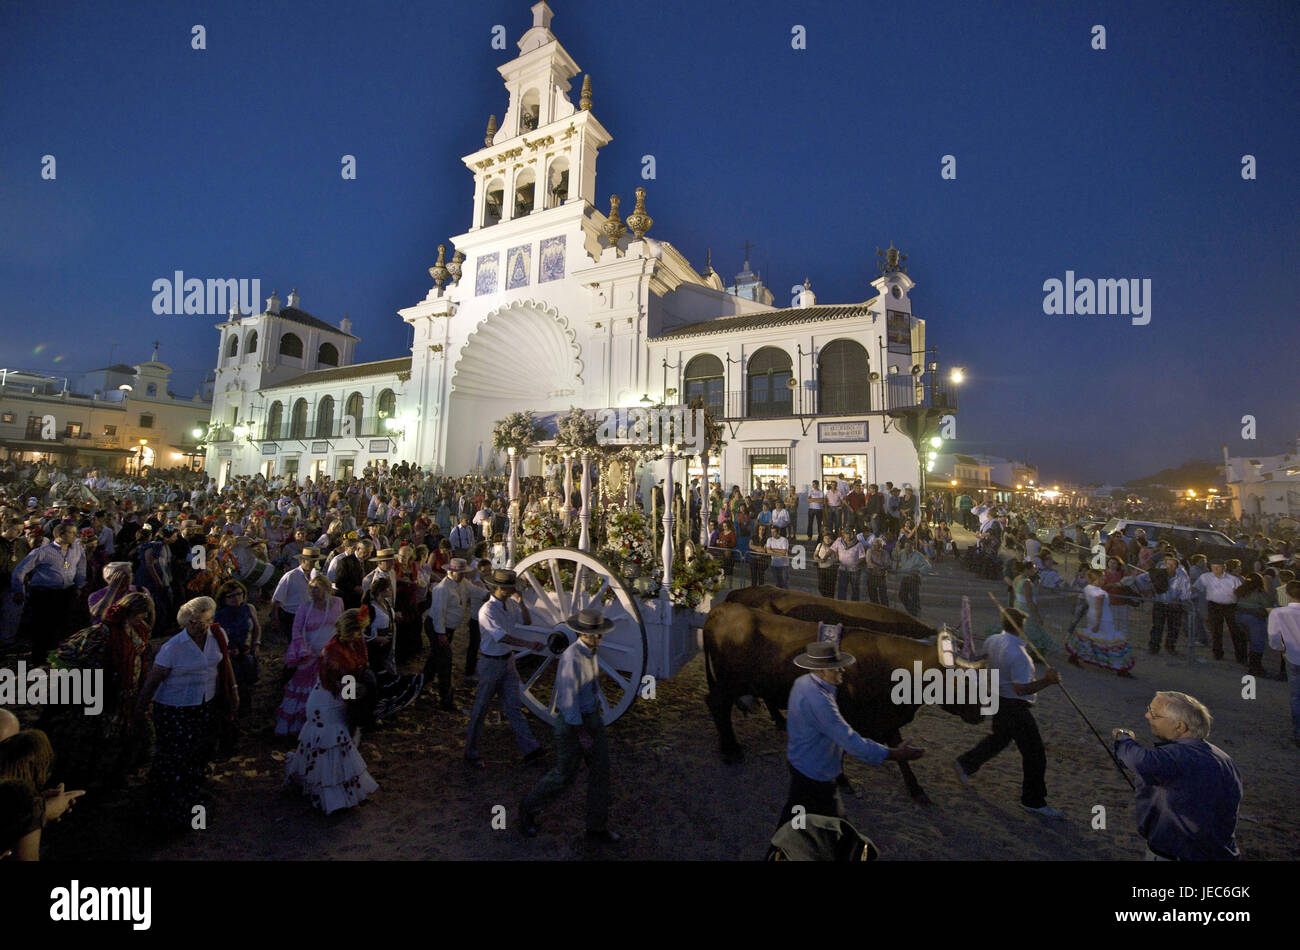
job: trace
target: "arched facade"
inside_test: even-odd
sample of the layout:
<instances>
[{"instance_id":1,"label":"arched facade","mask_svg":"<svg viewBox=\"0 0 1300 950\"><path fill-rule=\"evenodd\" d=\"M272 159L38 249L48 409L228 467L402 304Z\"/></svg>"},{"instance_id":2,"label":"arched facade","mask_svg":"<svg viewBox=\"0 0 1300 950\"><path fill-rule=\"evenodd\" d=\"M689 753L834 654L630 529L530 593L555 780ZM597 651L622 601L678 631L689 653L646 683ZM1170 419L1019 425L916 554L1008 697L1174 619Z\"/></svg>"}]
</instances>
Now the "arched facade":
<instances>
[{"instance_id":1,"label":"arched facade","mask_svg":"<svg viewBox=\"0 0 1300 950\"><path fill-rule=\"evenodd\" d=\"M692 358L687 364L684 374L684 402L689 403L700 396L715 418L722 418L725 401L725 369L721 360L713 354L701 354Z\"/></svg>"},{"instance_id":2,"label":"arched facade","mask_svg":"<svg viewBox=\"0 0 1300 950\"><path fill-rule=\"evenodd\" d=\"M333 434L335 401L331 395L325 395L320 401L317 408L316 417L315 434L317 438L327 438Z\"/></svg>"},{"instance_id":3,"label":"arched facade","mask_svg":"<svg viewBox=\"0 0 1300 950\"><path fill-rule=\"evenodd\" d=\"M339 355L337 347L333 343L325 342L319 346L316 361L319 366L327 366L334 367L338 366L339 360Z\"/></svg>"},{"instance_id":4,"label":"arched facade","mask_svg":"<svg viewBox=\"0 0 1300 950\"><path fill-rule=\"evenodd\" d=\"M306 399L300 397L294 404L291 417L289 437L300 439L307 437L307 427L308 405Z\"/></svg>"},{"instance_id":5,"label":"arched facade","mask_svg":"<svg viewBox=\"0 0 1300 950\"><path fill-rule=\"evenodd\" d=\"M257 352L258 344L258 332L254 329L248 335L245 347L245 352L247 356Z\"/></svg>"},{"instance_id":6,"label":"arched facade","mask_svg":"<svg viewBox=\"0 0 1300 950\"><path fill-rule=\"evenodd\" d=\"M284 407L282 401L276 400L269 406L266 428L266 437L272 440L282 438Z\"/></svg>"},{"instance_id":7,"label":"arched facade","mask_svg":"<svg viewBox=\"0 0 1300 950\"><path fill-rule=\"evenodd\" d=\"M226 354L227 358L233 358L237 356L239 352L239 341L238 336L232 333L229 340Z\"/></svg>"}]
</instances>

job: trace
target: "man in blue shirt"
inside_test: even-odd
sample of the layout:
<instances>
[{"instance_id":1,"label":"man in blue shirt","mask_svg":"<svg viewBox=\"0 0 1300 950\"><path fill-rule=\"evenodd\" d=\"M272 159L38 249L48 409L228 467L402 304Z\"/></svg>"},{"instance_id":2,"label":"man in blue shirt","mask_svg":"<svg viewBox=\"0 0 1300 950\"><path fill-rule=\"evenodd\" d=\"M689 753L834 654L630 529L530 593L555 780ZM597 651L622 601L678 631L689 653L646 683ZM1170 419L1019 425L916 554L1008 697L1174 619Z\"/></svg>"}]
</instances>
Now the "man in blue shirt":
<instances>
[{"instance_id":1,"label":"man in blue shirt","mask_svg":"<svg viewBox=\"0 0 1300 950\"><path fill-rule=\"evenodd\" d=\"M1128 729L1113 729L1117 758L1137 773L1136 812L1139 833L1148 841L1148 860L1237 860L1241 856L1234 839L1243 787L1241 776L1231 758L1221 749L1207 741L1213 720L1208 709L1192 696L1179 692L1160 690L1149 704L1145 716L1157 741L1152 749L1143 748Z\"/></svg>"},{"instance_id":2,"label":"man in blue shirt","mask_svg":"<svg viewBox=\"0 0 1300 950\"><path fill-rule=\"evenodd\" d=\"M788 758L791 775L790 793L778 820L778 828L802 814L815 814L843 818L844 814L836 779L842 771L842 756L844 752L871 764L881 764L887 760L906 761L918 758L925 752L904 742L892 749L859 735L844 719L838 707L836 693L843 680L845 669L856 662L856 658L827 640L811 643L794 661L796 665L811 672L799 677L792 687L787 708ZM802 813L795 813L796 806L804 808Z\"/></svg>"},{"instance_id":3,"label":"man in blue shirt","mask_svg":"<svg viewBox=\"0 0 1300 950\"><path fill-rule=\"evenodd\" d=\"M621 835L607 828L610 797L609 760L603 713L607 705L599 685L600 672L596 653L603 636L614 628L613 622L606 620L598 609L585 609L568 619L567 624L579 637L560 655L556 676L552 713L558 715L555 721L557 763L521 803L521 830L526 837L535 837L538 831L537 814L572 784L581 761L585 759L588 766L588 783L586 825L588 838L612 843L621 840Z\"/></svg>"},{"instance_id":4,"label":"man in blue shirt","mask_svg":"<svg viewBox=\"0 0 1300 950\"><path fill-rule=\"evenodd\" d=\"M77 526L71 522L64 522L53 530L53 543L33 549L14 569L10 580L14 602L24 606L19 625L19 638L31 643L31 662L43 662L51 649L73 632L78 591L86 582L86 561L83 549L77 539Z\"/></svg>"}]
</instances>

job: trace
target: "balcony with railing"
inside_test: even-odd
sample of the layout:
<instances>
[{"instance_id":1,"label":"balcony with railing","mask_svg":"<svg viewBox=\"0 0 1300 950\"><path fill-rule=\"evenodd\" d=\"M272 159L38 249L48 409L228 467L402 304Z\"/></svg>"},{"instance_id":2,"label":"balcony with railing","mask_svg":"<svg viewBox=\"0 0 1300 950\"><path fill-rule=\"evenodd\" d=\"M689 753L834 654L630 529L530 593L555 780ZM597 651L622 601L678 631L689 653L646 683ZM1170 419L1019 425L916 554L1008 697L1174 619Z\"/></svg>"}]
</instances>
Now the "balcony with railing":
<instances>
[{"instance_id":1,"label":"balcony with railing","mask_svg":"<svg viewBox=\"0 0 1300 950\"><path fill-rule=\"evenodd\" d=\"M758 391L738 390L709 394L714 398L706 398L705 405L716 419L731 421L788 417L859 415L864 413L913 409L946 409L956 411L956 388L934 373L927 372L917 375L891 375L880 381L837 385L819 385L817 381L806 381L799 388L778 390L761 387Z\"/></svg>"},{"instance_id":2,"label":"balcony with railing","mask_svg":"<svg viewBox=\"0 0 1300 950\"><path fill-rule=\"evenodd\" d=\"M321 424L319 420L301 420L296 423L291 419L274 426L265 423L256 427L252 434L253 441L263 442L272 441L382 437L392 436L394 431L387 427L392 417L375 415L361 418L346 416Z\"/></svg>"}]
</instances>

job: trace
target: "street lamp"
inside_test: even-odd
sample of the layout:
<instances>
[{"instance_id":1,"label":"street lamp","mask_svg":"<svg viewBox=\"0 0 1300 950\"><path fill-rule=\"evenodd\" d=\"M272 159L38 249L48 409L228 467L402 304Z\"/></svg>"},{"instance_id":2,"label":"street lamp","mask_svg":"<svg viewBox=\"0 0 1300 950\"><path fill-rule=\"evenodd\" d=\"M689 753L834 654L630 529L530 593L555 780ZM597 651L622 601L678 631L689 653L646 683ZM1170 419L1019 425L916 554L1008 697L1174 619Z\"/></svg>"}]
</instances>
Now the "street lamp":
<instances>
[{"instance_id":1,"label":"street lamp","mask_svg":"<svg viewBox=\"0 0 1300 950\"><path fill-rule=\"evenodd\" d=\"M951 382L956 385L960 385L964 380L964 368L960 367L955 367L951 370L950 377Z\"/></svg>"}]
</instances>

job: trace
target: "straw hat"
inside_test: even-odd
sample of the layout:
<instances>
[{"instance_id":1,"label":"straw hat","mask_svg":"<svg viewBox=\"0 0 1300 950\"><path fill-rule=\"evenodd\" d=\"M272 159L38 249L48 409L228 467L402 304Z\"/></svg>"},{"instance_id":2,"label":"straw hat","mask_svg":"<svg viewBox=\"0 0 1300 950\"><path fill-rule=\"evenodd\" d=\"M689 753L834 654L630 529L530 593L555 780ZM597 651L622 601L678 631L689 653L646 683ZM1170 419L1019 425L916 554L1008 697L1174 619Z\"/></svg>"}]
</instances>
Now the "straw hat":
<instances>
[{"instance_id":1,"label":"straw hat","mask_svg":"<svg viewBox=\"0 0 1300 950\"><path fill-rule=\"evenodd\" d=\"M394 549L390 547L378 550L369 560L374 561L395 560L396 555Z\"/></svg>"},{"instance_id":2,"label":"straw hat","mask_svg":"<svg viewBox=\"0 0 1300 950\"><path fill-rule=\"evenodd\" d=\"M856 658L851 654L838 650L835 644L827 641L817 641L809 644L804 652L797 656L794 661L799 668L814 670L844 669L856 663Z\"/></svg>"}]
</instances>

